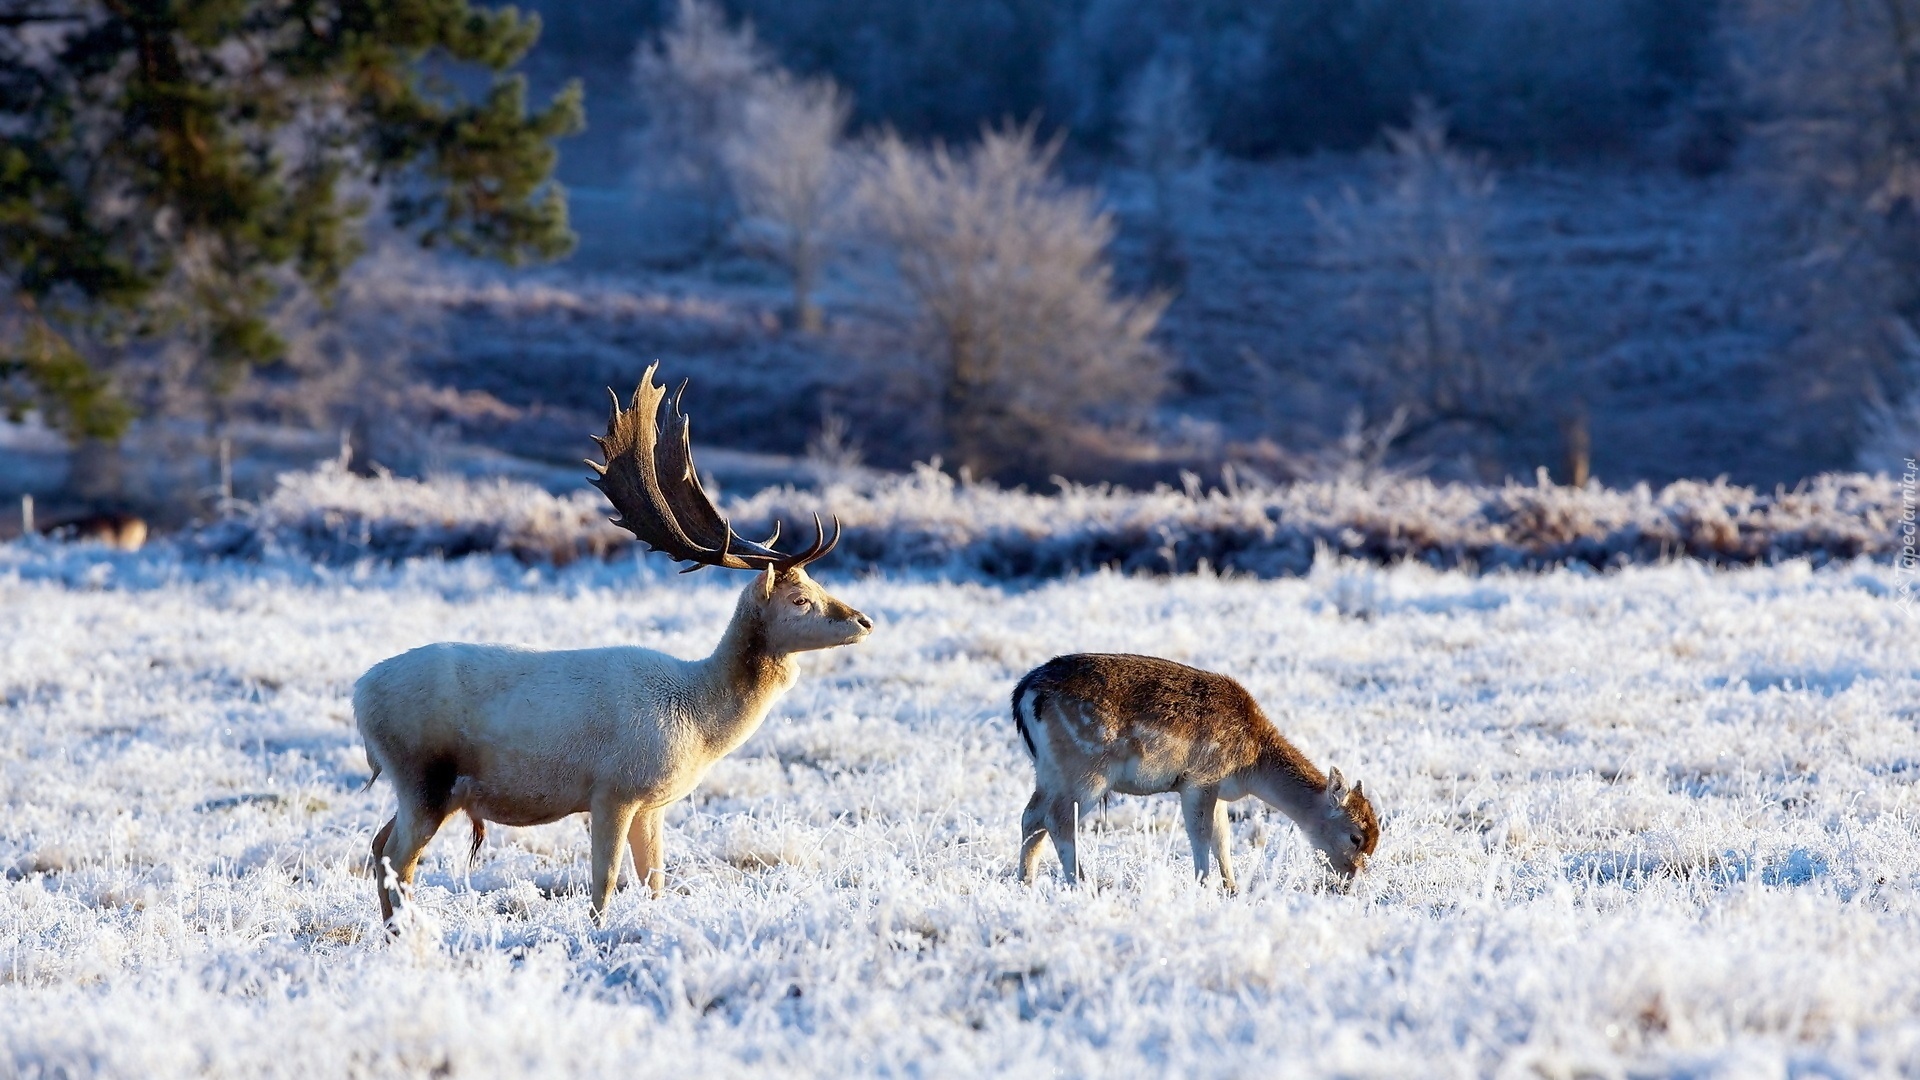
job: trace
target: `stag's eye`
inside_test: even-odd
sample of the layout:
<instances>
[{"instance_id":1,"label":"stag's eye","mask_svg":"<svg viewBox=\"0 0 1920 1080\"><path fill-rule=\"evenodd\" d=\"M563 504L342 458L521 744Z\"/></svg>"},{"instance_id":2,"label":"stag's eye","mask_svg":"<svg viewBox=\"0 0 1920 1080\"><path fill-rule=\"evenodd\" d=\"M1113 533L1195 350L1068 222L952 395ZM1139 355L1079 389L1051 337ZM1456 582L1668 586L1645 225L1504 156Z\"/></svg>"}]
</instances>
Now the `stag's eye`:
<instances>
[{"instance_id":1,"label":"stag's eye","mask_svg":"<svg viewBox=\"0 0 1920 1080\"><path fill-rule=\"evenodd\" d=\"M804 596L793 596L792 603L798 608L806 608L810 602L808 598Z\"/></svg>"},{"instance_id":2,"label":"stag's eye","mask_svg":"<svg viewBox=\"0 0 1920 1080\"><path fill-rule=\"evenodd\" d=\"M1362 836L1356 834L1351 836L1349 838L1352 845L1357 848L1362 845L1364 841Z\"/></svg>"}]
</instances>

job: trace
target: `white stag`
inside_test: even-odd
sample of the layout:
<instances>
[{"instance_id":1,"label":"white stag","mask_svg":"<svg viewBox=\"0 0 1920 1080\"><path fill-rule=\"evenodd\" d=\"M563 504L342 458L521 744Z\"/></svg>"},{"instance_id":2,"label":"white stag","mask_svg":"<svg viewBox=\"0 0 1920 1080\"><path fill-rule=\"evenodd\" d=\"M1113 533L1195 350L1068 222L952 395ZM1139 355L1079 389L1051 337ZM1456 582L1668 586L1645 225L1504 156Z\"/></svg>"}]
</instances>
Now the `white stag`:
<instances>
[{"instance_id":1,"label":"white stag","mask_svg":"<svg viewBox=\"0 0 1920 1080\"><path fill-rule=\"evenodd\" d=\"M473 820L476 850L488 821L527 827L585 811L591 816L591 911L600 922L616 885L622 850L631 845L636 868L656 896L663 887L662 820L666 807L690 793L716 761L745 742L797 676L795 653L859 642L873 629L869 618L826 593L804 570L838 542L839 527L829 541L816 515L814 543L790 555L764 545L736 537L703 490L692 462L688 426L676 393L663 439L657 429L664 389L653 384L655 366L648 369L628 408L615 404L593 480L621 516L615 521L652 549L691 564L755 571L717 648L706 659L687 661L636 646L546 652L499 645L440 643L418 648L375 665L354 686L354 712L376 777L387 776L398 797L398 810L372 841L383 920L406 902L423 849L446 820L462 811Z\"/></svg>"}]
</instances>

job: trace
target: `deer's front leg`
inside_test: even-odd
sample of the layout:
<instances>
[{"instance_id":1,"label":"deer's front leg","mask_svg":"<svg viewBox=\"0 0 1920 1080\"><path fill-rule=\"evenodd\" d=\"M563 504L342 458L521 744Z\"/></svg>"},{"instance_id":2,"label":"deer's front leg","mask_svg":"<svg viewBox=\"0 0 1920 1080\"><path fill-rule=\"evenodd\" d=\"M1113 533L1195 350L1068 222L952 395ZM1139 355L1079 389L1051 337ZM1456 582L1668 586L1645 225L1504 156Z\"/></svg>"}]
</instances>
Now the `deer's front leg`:
<instances>
[{"instance_id":1,"label":"deer's front leg","mask_svg":"<svg viewBox=\"0 0 1920 1080\"><path fill-rule=\"evenodd\" d=\"M1203 883L1208 879L1210 867L1210 855L1215 849L1216 819L1224 825L1223 805L1218 800L1215 789L1194 787L1181 790L1181 800L1185 827L1190 844L1196 879ZM1223 872L1230 874L1223 859Z\"/></svg>"},{"instance_id":2,"label":"deer's front leg","mask_svg":"<svg viewBox=\"0 0 1920 1080\"><path fill-rule=\"evenodd\" d=\"M592 914L596 924L604 925L604 914L617 883L619 864L627 834L638 809L630 804L618 805L607 802L596 802L591 811L591 836Z\"/></svg>"},{"instance_id":3,"label":"deer's front leg","mask_svg":"<svg viewBox=\"0 0 1920 1080\"><path fill-rule=\"evenodd\" d=\"M1228 802L1216 799L1211 824L1210 836L1213 855L1219 866L1223 887L1230 894L1237 894L1237 885L1229 852L1230 840L1230 831L1228 815Z\"/></svg>"},{"instance_id":4,"label":"deer's front leg","mask_svg":"<svg viewBox=\"0 0 1920 1080\"><path fill-rule=\"evenodd\" d=\"M653 897L658 898L664 892L664 861L663 834L664 806L637 811L628 830L628 844L633 856L636 872Z\"/></svg>"}]
</instances>

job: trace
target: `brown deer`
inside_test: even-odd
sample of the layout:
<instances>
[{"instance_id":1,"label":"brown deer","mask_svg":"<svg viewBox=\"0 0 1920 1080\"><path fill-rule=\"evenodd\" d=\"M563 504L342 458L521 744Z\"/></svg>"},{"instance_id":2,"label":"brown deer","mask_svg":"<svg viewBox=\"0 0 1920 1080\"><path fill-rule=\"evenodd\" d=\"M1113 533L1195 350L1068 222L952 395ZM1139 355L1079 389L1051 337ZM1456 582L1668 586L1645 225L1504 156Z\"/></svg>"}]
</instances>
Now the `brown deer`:
<instances>
[{"instance_id":1,"label":"brown deer","mask_svg":"<svg viewBox=\"0 0 1920 1080\"><path fill-rule=\"evenodd\" d=\"M1023 813L1019 874L1029 884L1035 879L1042 840L1050 835L1069 883L1080 879L1075 840L1079 814L1109 792L1137 795L1179 792L1197 878L1207 880L1210 854L1218 862L1224 887L1237 889L1228 851L1227 802L1254 795L1291 818L1338 872L1351 879L1375 850L1380 830L1372 807L1358 782L1349 789L1337 768L1324 775L1281 734L1246 690L1233 679L1163 659L1132 654L1077 654L1057 657L1025 674L1010 699L1014 721L1035 766L1036 788Z\"/></svg>"},{"instance_id":2,"label":"brown deer","mask_svg":"<svg viewBox=\"0 0 1920 1080\"><path fill-rule=\"evenodd\" d=\"M615 521L653 549L690 564L755 571L716 650L705 659L688 661L634 646L552 652L455 642L424 646L374 665L354 686L354 712L377 778L387 775L399 797L398 811L372 841L383 921L404 904L422 851L446 819L462 811L474 821L476 846L485 820L526 827L582 812L590 813L592 914L600 922L615 887L622 850L631 845L637 870L657 896L663 885L662 823L666 807L690 793L716 761L745 742L797 676L795 653L859 642L873 629L869 618L826 593L804 569L834 548L816 516L814 542L793 554L774 549L779 530L763 545L737 537L704 492L692 463L688 425L676 394L664 440L656 429L663 395L650 366L626 410L616 398L607 436L597 439L607 459L594 481L621 516Z\"/></svg>"},{"instance_id":3,"label":"brown deer","mask_svg":"<svg viewBox=\"0 0 1920 1080\"><path fill-rule=\"evenodd\" d=\"M50 530L54 536L84 542L98 542L119 550L131 552L141 550L149 536L149 525L144 519L131 513L112 511L101 511L68 521Z\"/></svg>"}]
</instances>

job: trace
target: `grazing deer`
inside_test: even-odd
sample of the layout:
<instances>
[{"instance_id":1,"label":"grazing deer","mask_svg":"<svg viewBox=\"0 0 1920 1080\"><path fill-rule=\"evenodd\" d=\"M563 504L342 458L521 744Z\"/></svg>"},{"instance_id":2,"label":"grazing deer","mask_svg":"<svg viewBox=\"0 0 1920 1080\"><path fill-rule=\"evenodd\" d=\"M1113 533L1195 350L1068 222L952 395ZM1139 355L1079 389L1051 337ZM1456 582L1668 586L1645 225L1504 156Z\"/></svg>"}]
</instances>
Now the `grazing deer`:
<instances>
[{"instance_id":1,"label":"grazing deer","mask_svg":"<svg viewBox=\"0 0 1920 1080\"><path fill-rule=\"evenodd\" d=\"M623 846L632 846L636 868L656 896L663 886L662 821L666 807L690 793L716 761L745 742L797 676L795 653L859 642L873 629L869 618L826 593L804 570L834 547L816 516L814 542L792 555L774 549L779 530L763 545L737 537L703 490L692 462L688 424L676 393L664 438L656 431L664 389L654 384L650 366L627 409L616 399L606 438L595 437L607 459L594 481L620 515L616 522L653 549L690 564L755 571L716 650L704 660L687 661L635 646L559 651L457 643L430 644L377 664L355 684L354 711L376 777L387 775L398 795L399 809L372 841L383 920L404 902L422 850L447 818L464 811L476 824L476 846L485 821L526 827L581 812L590 813L592 913L600 922L615 887Z\"/></svg>"},{"instance_id":2,"label":"grazing deer","mask_svg":"<svg viewBox=\"0 0 1920 1080\"><path fill-rule=\"evenodd\" d=\"M65 523L52 530L53 535L83 542L98 542L123 551L131 552L141 550L149 536L149 524L139 516L124 512L104 511L87 515Z\"/></svg>"},{"instance_id":3,"label":"grazing deer","mask_svg":"<svg viewBox=\"0 0 1920 1080\"><path fill-rule=\"evenodd\" d=\"M1337 871L1351 879L1375 850L1380 826L1358 782L1349 789L1337 768L1325 776L1278 731L1249 693L1233 679L1163 659L1129 654L1078 654L1057 657L1027 673L1017 685L1010 700L1015 724L1034 763L1037 786L1022 815L1021 880L1034 881L1043 838L1051 836L1068 882L1080 879L1075 844L1079 811L1109 792L1138 795L1179 792L1197 878L1207 880L1210 854L1218 861L1223 884L1230 893L1237 888L1228 852L1226 803L1252 794L1290 817Z\"/></svg>"}]
</instances>

